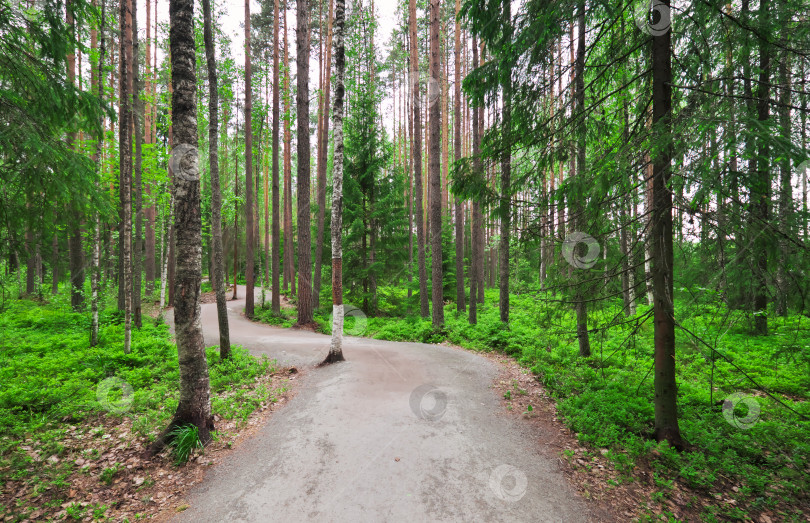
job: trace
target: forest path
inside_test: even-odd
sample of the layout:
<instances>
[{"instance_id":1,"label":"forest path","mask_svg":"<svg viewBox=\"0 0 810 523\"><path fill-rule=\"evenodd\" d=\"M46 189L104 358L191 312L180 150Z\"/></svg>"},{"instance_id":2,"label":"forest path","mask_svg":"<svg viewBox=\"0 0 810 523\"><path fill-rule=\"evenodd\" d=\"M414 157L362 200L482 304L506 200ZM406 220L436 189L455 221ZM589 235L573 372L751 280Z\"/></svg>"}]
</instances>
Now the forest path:
<instances>
[{"instance_id":1,"label":"forest path","mask_svg":"<svg viewBox=\"0 0 810 523\"><path fill-rule=\"evenodd\" d=\"M595 520L587 505L567 483L554 456L558 449L543 452L528 423L506 414L491 384L499 369L492 361L473 353L445 346L344 337L345 362L307 371L296 395L223 462L209 469L203 482L190 490L187 497L190 508L176 515L174 521L207 522L254 521L409 521L526 521L571 522ZM240 301L228 301L231 341L286 364L313 368L327 353L330 337L306 331L276 328L247 321L242 315L245 287L239 286ZM202 304L202 321L206 345L218 344L216 304Z\"/></svg>"}]
</instances>

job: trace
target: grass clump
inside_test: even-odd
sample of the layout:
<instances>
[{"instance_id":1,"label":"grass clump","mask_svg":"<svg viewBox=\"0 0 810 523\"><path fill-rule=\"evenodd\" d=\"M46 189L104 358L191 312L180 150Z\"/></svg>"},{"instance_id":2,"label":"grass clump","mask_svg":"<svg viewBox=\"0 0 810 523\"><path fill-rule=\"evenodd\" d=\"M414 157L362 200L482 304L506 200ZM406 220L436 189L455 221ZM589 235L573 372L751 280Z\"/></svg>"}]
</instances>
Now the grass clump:
<instances>
[{"instance_id":1,"label":"grass clump","mask_svg":"<svg viewBox=\"0 0 810 523\"><path fill-rule=\"evenodd\" d=\"M203 448L203 444L199 437L198 429L195 425L189 424L184 425L179 425L175 427L169 432L171 452L177 466L187 463L191 454L194 450Z\"/></svg>"}]
</instances>

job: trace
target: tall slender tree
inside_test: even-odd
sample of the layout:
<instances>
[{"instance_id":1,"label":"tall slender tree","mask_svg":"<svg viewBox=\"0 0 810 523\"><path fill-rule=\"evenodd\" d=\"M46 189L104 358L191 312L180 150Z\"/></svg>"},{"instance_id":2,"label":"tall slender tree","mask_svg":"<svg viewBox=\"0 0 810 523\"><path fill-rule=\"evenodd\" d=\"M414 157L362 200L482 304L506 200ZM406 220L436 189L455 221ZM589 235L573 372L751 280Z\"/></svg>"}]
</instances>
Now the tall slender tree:
<instances>
[{"instance_id":1,"label":"tall slender tree","mask_svg":"<svg viewBox=\"0 0 810 523\"><path fill-rule=\"evenodd\" d=\"M177 409L169 425L148 449L151 456L162 449L169 440L175 427L190 424L197 427L199 440L205 445L212 441L211 431L215 428L211 412L209 375L200 320L200 294L202 274L202 232L200 182L197 152L196 71L193 0L170 0L169 11L170 23L171 76L174 87L172 96L174 145L171 161L174 171L175 197L175 224L177 256L177 268L174 316L180 375L180 392Z\"/></svg>"},{"instance_id":2,"label":"tall slender tree","mask_svg":"<svg viewBox=\"0 0 810 523\"><path fill-rule=\"evenodd\" d=\"M455 7L456 22L455 24L454 55L455 86L454 97L454 161L458 163L462 154L461 127L462 120L461 103L461 29L459 19L461 0L456 0ZM465 300L464 273L464 244L463 233L464 229L463 218L463 204L461 198L456 195L455 202L455 225L456 247L455 251L456 263L456 299L457 311L462 313L466 311Z\"/></svg>"},{"instance_id":3,"label":"tall slender tree","mask_svg":"<svg viewBox=\"0 0 810 523\"><path fill-rule=\"evenodd\" d=\"M273 29L274 33L273 50L273 95L272 160L272 262L271 309L274 314L280 314L279 261L280 252L279 201L279 137L280 131L279 112L279 0L274 0L274 12Z\"/></svg>"},{"instance_id":4,"label":"tall slender tree","mask_svg":"<svg viewBox=\"0 0 810 523\"><path fill-rule=\"evenodd\" d=\"M439 99L439 92L432 93L431 90L441 88L438 80L441 76L439 29L440 29L440 0L431 0L430 7L430 72L431 80L428 84L430 138L429 171L430 195L429 200L430 216L432 286L432 321L434 328L438 328L444 323L443 304L442 238L442 214L441 159L441 112L442 104Z\"/></svg>"},{"instance_id":5,"label":"tall slender tree","mask_svg":"<svg viewBox=\"0 0 810 523\"><path fill-rule=\"evenodd\" d=\"M654 347L655 433L658 441L665 441L678 448L683 447L677 416L677 387L675 371L675 341L673 268L674 262L673 242L672 193L668 187L671 176L672 140L672 103L671 30L652 36L652 77L653 129L658 150L653 159L652 188L652 226L651 241L654 335ZM661 0L665 9L670 10L670 0Z\"/></svg>"},{"instance_id":6,"label":"tall slender tree","mask_svg":"<svg viewBox=\"0 0 810 523\"><path fill-rule=\"evenodd\" d=\"M230 355L229 325L227 311L225 281L224 250L223 245L221 215L222 200L219 177L219 153L218 146L219 98L216 59L212 25L211 0L202 0L204 20L204 39L209 88L209 169L211 181L212 200L211 204L212 210L211 226L212 230L213 264L213 282L216 298L220 344L220 360L227 359Z\"/></svg>"},{"instance_id":7,"label":"tall slender tree","mask_svg":"<svg viewBox=\"0 0 810 523\"><path fill-rule=\"evenodd\" d=\"M422 155L421 136L422 132L420 94L419 57L417 44L418 40L416 12L416 0L409 0L410 61L409 82L412 93L412 128L413 132L412 149L412 160L415 200L415 206L414 213L416 218L417 240L417 256L420 302L420 313L422 317L427 317L429 313L425 259L425 239L423 205L422 164Z\"/></svg>"},{"instance_id":8,"label":"tall slender tree","mask_svg":"<svg viewBox=\"0 0 810 523\"><path fill-rule=\"evenodd\" d=\"M250 0L245 0L245 106L245 125L244 129L245 139L245 168L246 192L245 196L246 236L246 284L245 313L248 318L252 318L254 314L254 220L253 156L252 131L252 94L251 45L250 14Z\"/></svg>"},{"instance_id":9,"label":"tall slender tree","mask_svg":"<svg viewBox=\"0 0 810 523\"><path fill-rule=\"evenodd\" d=\"M310 49L309 26L309 0L296 0L297 22L296 38L297 54L297 94L296 98L297 138L297 179L298 275L298 325L307 326L313 323L311 247L310 216L310 160L309 99L309 61Z\"/></svg>"},{"instance_id":10,"label":"tall slender tree","mask_svg":"<svg viewBox=\"0 0 810 523\"><path fill-rule=\"evenodd\" d=\"M318 215L317 220L317 231L315 261L315 274L313 284L313 307L318 308L320 304L320 293L322 277L322 264L325 222L327 169L329 122L329 114L331 75L332 43L333 35L333 1L329 0L329 8L327 27L327 37L325 45L326 60L323 68L325 72L321 87L322 91L321 113L319 117L321 124L318 131L317 194Z\"/></svg>"},{"instance_id":11,"label":"tall slender tree","mask_svg":"<svg viewBox=\"0 0 810 523\"><path fill-rule=\"evenodd\" d=\"M332 256L332 295L333 307L332 336L329 352L323 363L332 363L344 360L342 349L343 325L344 314L342 276L342 224L343 202L343 154L344 150L343 121L345 86L345 46L344 42L345 22L345 0L336 0L334 24L335 86L335 97L333 114L334 124L334 147L333 158L331 228Z\"/></svg>"},{"instance_id":12,"label":"tall slender tree","mask_svg":"<svg viewBox=\"0 0 810 523\"><path fill-rule=\"evenodd\" d=\"M132 303L132 273L131 269L132 257L132 232L131 225L132 203L131 199L132 177L132 105L131 101L132 83L132 39L131 0L120 0L119 25L120 29L119 78L119 151L120 190L122 213L122 275L125 321L124 352L129 354L131 347Z\"/></svg>"},{"instance_id":13,"label":"tall slender tree","mask_svg":"<svg viewBox=\"0 0 810 523\"><path fill-rule=\"evenodd\" d=\"M511 59L512 29L511 2L505 1L503 5L503 31L502 54L500 64L501 69L500 74L503 100L502 117L502 139L499 210L500 226L499 265L499 287L500 295L499 302L500 320L505 323L509 323L509 291L510 257L511 213L511 107L512 100Z\"/></svg>"},{"instance_id":14,"label":"tall slender tree","mask_svg":"<svg viewBox=\"0 0 810 523\"><path fill-rule=\"evenodd\" d=\"M483 235L480 202L478 198L473 198L472 205L471 246L470 293L469 323L473 325L477 323L478 287L483 285L482 278L479 278L479 273L483 276ZM473 107L472 116L472 152L473 172L475 176L483 178L482 165L480 154L481 129L480 124L480 111L478 107ZM477 69L479 65L479 49L476 36L473 34L472 45L472 69Z\"/></svg>"}]
</instances>

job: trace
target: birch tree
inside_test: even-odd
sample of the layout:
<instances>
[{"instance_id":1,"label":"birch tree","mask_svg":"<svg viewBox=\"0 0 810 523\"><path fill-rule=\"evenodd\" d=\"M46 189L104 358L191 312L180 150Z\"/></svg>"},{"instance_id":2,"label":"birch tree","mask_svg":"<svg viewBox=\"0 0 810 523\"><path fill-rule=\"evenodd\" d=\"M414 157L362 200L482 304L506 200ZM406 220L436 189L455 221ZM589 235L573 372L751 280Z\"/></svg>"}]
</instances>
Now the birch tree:
<instances>
[{"instance_id":1,"label":"birch tree","mask_svg":"<svg viewBox=\"0 0 810 523\"><path fill-rule=\"evenodd\" d=\"M345 0L336 0L335 5L334 31L333 38L335 62L335 96L333 112L334 140L332 188L331 243L332 247L332 293L333 305L332 336L329 352L323 364L333 363L344 360L342 348L344 312L342 278L342 243L343 181L343 153L344 149L343 130L343 119L345 88L345 45L344 41L345 19Z\"/></svg>"}]
</instances>

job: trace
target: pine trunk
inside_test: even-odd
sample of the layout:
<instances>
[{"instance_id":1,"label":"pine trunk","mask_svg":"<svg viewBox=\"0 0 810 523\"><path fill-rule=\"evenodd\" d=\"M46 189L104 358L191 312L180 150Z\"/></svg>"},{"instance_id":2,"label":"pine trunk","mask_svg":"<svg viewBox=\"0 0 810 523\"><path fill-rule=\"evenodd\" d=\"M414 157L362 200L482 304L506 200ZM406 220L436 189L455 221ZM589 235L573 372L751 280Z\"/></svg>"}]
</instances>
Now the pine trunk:
<instances>
[{"instance_id":1,"label":"pine trunk","mask_svg":"<svg viewBox=\"0 0 810 523\"><path fill-rule=\"evenodd\" d=\"M409 81L412 91L412 102L413 136L412 149L415 202L415 209L417 236L417 256L420 300L420 313L422 317L428 317L429 313L425 259L425 239L423 205L422 162L422 138L419 67L419 57L417 47L418 42L416 12L416 0L409 0L410 57L410 64Z\"/></svg>"},{"instance_id":2,"label":"pine trunk","mask_svg":"<svg viewBox=\"0 0 810 523\"><path fill-rule=\"evenodd\" d=\"M221 207L222 203L219 175L218 125L219 121L218 104L219 100L214 39L213 41L212 18L210 0L202 0L204 19L204 34L206 61L209 87L209 166L211 182L212 200L212 223L213 271L211 275L216 298L220 344L219 348L221 360L227 359L230 355L229 325L227 311L225 282L224 251L222 237Z\"/></svg>"},{"instance_id":3,"label":"pine trunk","mask_svg":"<svg viewBox=\"0 0 810 523\"><path fill-rule=\"evenodd\" d=\"M311 256L310 205L310 145L309 122L309 63L310 49L309 26L309 0L296 0L297 22L296 40L297 52L297 94L296 98L297 112L297 185L298 269L298 316L297 325L308 326L313 323L312 292L311 280L312 276Z\"/></svg>"},{"instance_id":4,"label":"pine trunk","mask_svg":"<svg viewBox=\"0 0 810 523\"><path fill-rule=\"evenodd\" d=\"M682 448L683 444L678 423L677 406L677 387L675 369L675 347L673 285L673 238L672 195L668 186L671 173L671 101L672 97L671 42L671 31L652 37L652 61L653 129L657 136L655 143L661 147L653 159L652 194L652 228L650 242L652 266L654 337L654 349L655 433L658 441L665 441L677 448ZM664 7L669 10L670 0L662 0Z\"/></svg>"}]
</instances>

